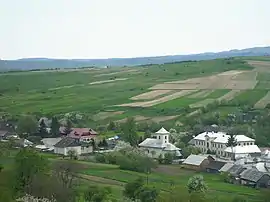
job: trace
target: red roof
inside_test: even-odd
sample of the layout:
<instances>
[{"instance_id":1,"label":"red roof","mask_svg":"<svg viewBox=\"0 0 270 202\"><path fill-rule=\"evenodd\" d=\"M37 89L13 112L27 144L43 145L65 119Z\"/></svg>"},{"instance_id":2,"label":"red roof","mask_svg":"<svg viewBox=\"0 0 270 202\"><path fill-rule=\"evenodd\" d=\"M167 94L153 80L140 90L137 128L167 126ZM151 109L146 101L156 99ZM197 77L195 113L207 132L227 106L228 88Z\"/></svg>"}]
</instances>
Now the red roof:
<instances>
[{"instance_id":1,"label":"red roof","mask_svg":"<svg viewBox=\"0 0 270 202\"><path fill-rule=\"evenodd\" d=\"M92 129L90 128L71 128L72 131L67 135L70 137L78 137L85 136L89 137L87 136L91 137L91 136L95 137L98 133ZM60 132L63 133L64 133L64 131L65 127L60 127Z\"/></svg>"}]
</instances>

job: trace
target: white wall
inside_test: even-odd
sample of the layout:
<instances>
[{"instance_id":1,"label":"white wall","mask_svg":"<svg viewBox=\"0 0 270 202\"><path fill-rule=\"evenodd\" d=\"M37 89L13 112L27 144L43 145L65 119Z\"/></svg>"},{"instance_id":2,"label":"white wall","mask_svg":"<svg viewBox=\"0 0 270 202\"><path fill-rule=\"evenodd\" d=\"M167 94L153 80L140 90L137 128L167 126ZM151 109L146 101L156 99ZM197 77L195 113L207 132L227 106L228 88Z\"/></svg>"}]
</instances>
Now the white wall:
<instances>
[{"instance_id":1,"label":"white wall","mask_svg":"<svg viewBox=\"0 0 270 202\"><path fill-rule=\"evenodd\" d=\"M152 158L158 158L161 154L163 158L166 153L170 153L175 154L175 151L165 151L161 149L155 148L139 148L143 151L144 151L145 154ZM154 155L152 154L154 151Z\"/></svg>"},{"instance_id":2,"label":"white wall","mask_svg":"<svg viewBox=\"0 0 270 202\"><path fill-rule=\"evenodd\" d=\"M75 151L77 155L81 155L82 151L81 153L81 146L76 146L78 147L71 147L61 148L55 147L54 149L54 153L59 154L66 156L68 155L68 151L72 150L76 150Z\"/></svg>"},{"instance_id":3,"label":"white wall","mask_svg":"<svg viewBox=\"0 0 270 202\"><path fill-rule=\"evenodd\" d=\"M82 146L81 149L81 154L86 154L94 152L93 151L93 147L89 145L88 147Z\"/></svg>"}]
</instances>

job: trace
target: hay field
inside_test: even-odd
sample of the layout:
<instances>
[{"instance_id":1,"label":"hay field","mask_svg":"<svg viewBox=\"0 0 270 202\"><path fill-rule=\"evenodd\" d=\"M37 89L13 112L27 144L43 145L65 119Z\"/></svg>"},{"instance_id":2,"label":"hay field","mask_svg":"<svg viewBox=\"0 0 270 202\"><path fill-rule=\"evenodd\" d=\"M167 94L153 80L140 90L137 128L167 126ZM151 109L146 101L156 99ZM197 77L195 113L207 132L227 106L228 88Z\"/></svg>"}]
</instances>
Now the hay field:
<instances>
[{"instance_id":1,"label":"hay field","mask_svg":"<svg viewBox=\"0 0 270 202\"><path fill-rule=\"evenodd\" d=\"M216 100L214 99L204 99L204 100L197 102L188 106L190 106L190 108L198 108L203 107L209 104L214 102Z\"/></svg>"},{"instance_id":2,"label":"hay field","mask_svg":"<svg viewBox=\"0 0 270 202\"><path fill-rule=\"evenodd\" d=\"M229 92L219 98L218 97L218 101L223 101L221 100L230 101L231 100L242 92L244 91L238 90L233 90Z\"/></svg>"},{"instance_id":3,"label":"hay field","mask_svg":"<svg viewBox=\"0 0 270 202\"><path fill-rule=\"evenodd\" d=\"M192 98L204 98L208 96L213 92L215 91L213 90L204 90L200 91L189 96L187 97Z\"/></svg>"}]
</instances>

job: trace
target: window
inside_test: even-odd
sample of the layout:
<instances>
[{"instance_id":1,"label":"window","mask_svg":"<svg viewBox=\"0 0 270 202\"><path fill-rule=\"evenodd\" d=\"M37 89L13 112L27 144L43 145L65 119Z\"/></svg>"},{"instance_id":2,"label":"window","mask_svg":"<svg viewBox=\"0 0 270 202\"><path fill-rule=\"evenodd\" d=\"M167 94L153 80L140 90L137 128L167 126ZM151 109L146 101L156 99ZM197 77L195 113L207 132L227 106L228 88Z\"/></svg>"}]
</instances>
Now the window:
<instances>
[{"instance_id":1,"label":"window","mask_svg":"<svg viewBox=\"0 0 270 202\"><path fill-rule=\"evenodd\" d=\"M160 135L159 138L160 140Z\"/></svg>"},{"instance_id":2,"label":"window","mask_svg":"<svg viewBox=\"0 0 270 202\"><path fill-rule=\"evenodd\" d=\"M164 142L167 143L167 141Z\"/></svg>"},{"instance_id":3,"label":"window","mask_svg":"<svg viewBox=\"0 0 270 202\"><path fill-rule=\"evenodd\" d=\"M165 139L167 139L167 136L165 136Z\"/></svg>"},{"instance_id":4,"label":"window","mask_svg":"<svg viewBox=\"0 0 270 202\"><path fill-rule=\"evenodd\" d=\"M246 144L247 143L244 143L244 147Z\"/></svg>"}]
</instances>

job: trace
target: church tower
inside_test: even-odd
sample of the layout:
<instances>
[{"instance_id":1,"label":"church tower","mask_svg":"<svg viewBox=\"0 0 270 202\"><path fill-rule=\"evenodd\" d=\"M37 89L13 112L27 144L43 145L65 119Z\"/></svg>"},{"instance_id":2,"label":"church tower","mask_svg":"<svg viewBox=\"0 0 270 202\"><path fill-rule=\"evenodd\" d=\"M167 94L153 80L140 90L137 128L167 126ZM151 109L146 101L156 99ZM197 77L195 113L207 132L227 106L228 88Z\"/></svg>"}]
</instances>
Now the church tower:
<instances>
[{"instance_id":1,"label":"church tower","mask_svg":"<svg viewBox=\"0 0 270 202\"><path fill-rule=\"evenodd\" d=\"M169 142L169 134L170 134L167 130L162 127L160 130L155 133L156 138L161 141L162 146L164 144L170 143Z\"/></svg>"}]
</instances>

